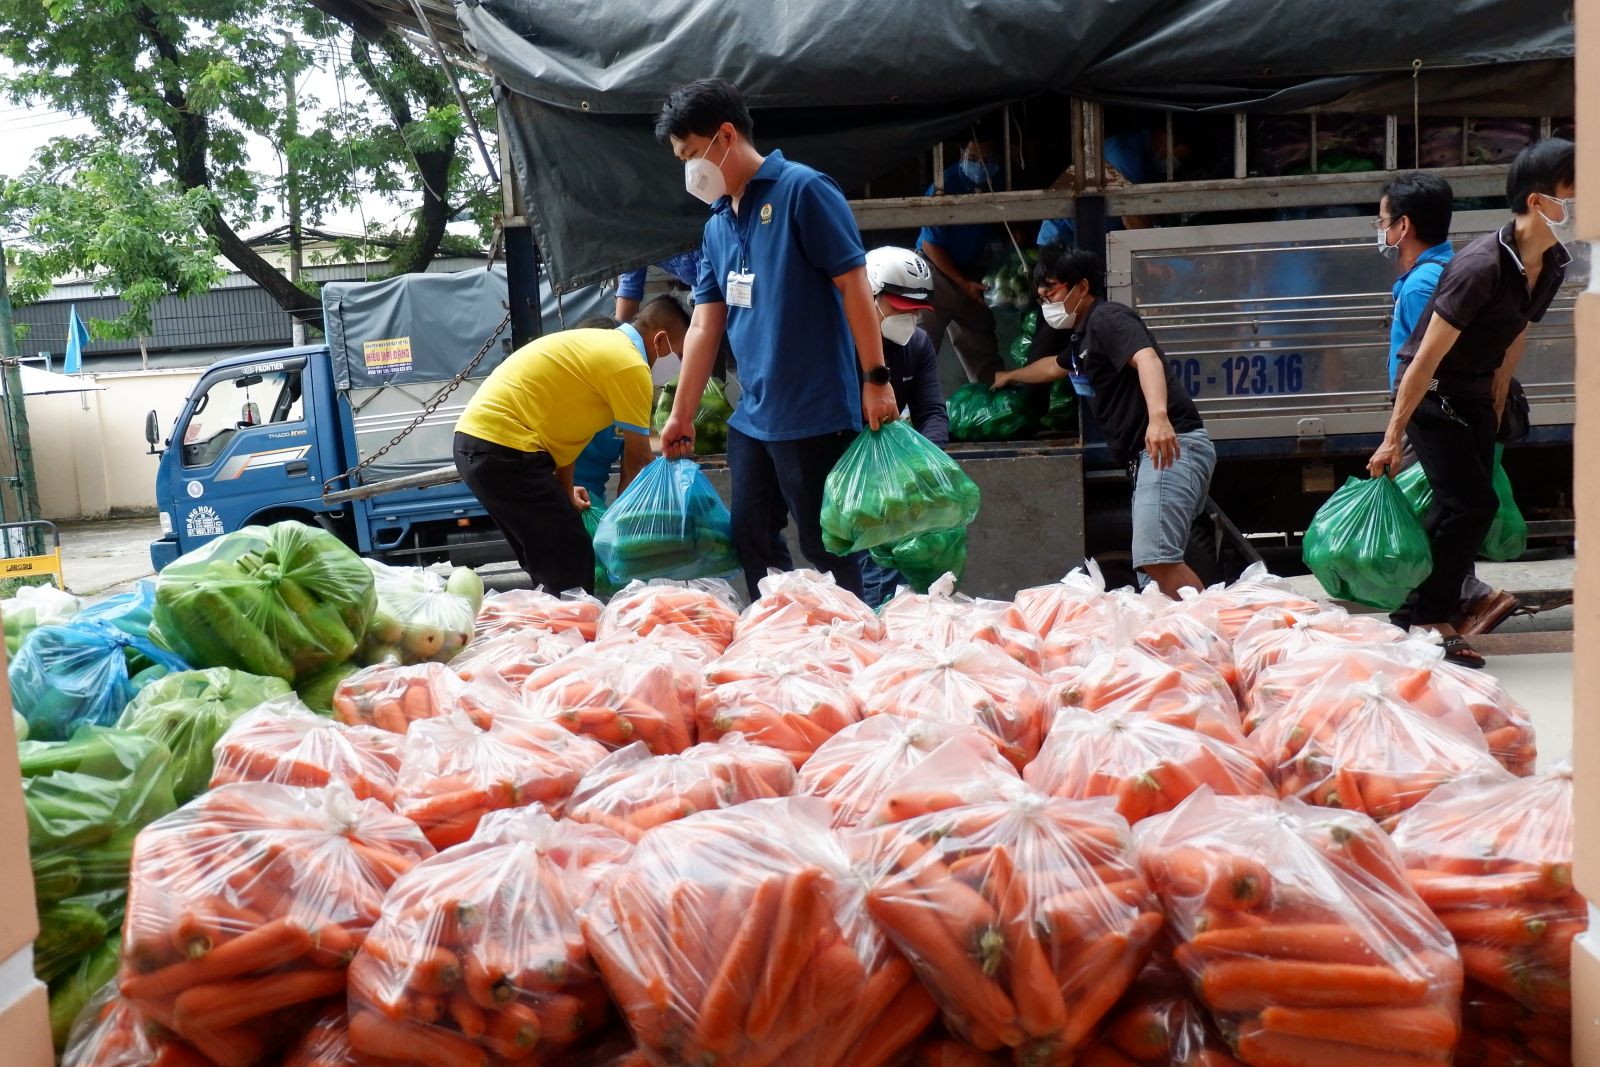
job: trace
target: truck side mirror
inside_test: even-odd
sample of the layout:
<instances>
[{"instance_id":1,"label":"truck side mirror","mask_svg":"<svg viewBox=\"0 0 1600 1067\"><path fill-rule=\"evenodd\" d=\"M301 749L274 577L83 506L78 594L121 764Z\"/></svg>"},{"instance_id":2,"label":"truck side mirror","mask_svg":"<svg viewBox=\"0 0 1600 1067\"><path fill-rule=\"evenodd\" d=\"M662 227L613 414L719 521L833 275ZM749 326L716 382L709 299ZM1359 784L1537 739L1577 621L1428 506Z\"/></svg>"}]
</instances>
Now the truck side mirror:
<instances>
[{"instance_id":1,"label":"truck side mirror","mask_svg":"<svg viewBox=\"0 0 1600 1067\"><path fill-rule=\"evenodd\" d=\"M159 455L162 450L156 447L160 442L160 432L159 421L156 411L150 410L147 414L145 422L145 437L150 450L148 454Z\"/></svg>"}]
</instances>

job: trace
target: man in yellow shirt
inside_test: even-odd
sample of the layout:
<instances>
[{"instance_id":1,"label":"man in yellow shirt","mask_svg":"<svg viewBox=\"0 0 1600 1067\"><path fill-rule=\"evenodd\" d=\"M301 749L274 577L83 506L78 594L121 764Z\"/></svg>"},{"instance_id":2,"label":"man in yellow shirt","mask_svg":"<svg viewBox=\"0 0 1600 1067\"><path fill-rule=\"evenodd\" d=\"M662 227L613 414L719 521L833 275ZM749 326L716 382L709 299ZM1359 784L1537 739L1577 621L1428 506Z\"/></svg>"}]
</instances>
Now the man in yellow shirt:
<instances>
[{"instance_id":1,"label":"man in yellow shirt","mask_svg":"<svg viewBox=\"0 0 1600 1067\"><path fill-rule=\"evenodd\" d=\"M590 506L587 490L573 485L573 463L592 438L605 428L612 427L624 438L621 480L623 489L652 458L649 434L653 366L659 358L677 358L689 323L686 311L669 296L648 302L631 323L612 329L574 329L542 337L513 353L481 384L456 425L453 460L464 481L499 526L521 565L535 583L552 592L593 587L594 556L579 513Z\"/></svg>"}]
</instances>

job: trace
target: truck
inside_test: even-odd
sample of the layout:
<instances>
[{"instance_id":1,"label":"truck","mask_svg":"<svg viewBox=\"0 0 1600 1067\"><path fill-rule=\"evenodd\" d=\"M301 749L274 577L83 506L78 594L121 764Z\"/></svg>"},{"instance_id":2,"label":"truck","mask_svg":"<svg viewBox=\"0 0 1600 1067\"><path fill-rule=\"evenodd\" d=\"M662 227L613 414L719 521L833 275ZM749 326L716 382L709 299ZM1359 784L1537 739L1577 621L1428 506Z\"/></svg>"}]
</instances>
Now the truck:
<instances>
[{"instance_id":1,"label":"truck","mask_svg":"<svg viewBox=\"0 0 1600 1067\"><path fill-rule=\"evenodd\" d=\"M504 556L504 542L478 502L461 483L424 485L375 498L330 504L323 497L357 467L356 483L412 476L450 464L454 423L477 386L511 350L509 336L498 334L470 374L451 390L451 381L506 316L508 289L505 269L499 266L450 274L410 274L379 282L330 283L323 288L327 342L221 360L209 367L190 392L163 442L157 412L147 415L146 440L161 454L156 479L161 536L149 549L157 571L183 554L239 527L294 519L326 528L363 554L403 564L447 559L465 565ZM557 299L546 285L541 295L540 318L573 323L603 308L606 294L594 287Z\"/></svg>"}]
</instances>

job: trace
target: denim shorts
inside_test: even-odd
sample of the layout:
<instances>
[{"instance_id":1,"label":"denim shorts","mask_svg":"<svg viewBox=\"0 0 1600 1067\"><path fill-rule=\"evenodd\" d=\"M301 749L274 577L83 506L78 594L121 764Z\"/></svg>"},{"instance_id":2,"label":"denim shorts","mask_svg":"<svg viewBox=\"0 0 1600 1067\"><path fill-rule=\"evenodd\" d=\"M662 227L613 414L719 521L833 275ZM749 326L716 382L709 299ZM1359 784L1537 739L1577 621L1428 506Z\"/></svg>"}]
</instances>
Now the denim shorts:
<instances>
[{"instance_id":1,"label":"denim shorts","mask_svg":"<svg viewBox=\"0 0 1600 1067\"><path fill-rule=\"evenodd\" d=\"M1184 561L1192 522L1203 511L1216 461L1215 448L1207 433L1202 429L1177 435L1179 454L1173 464L1164 470L1156 470L1147 452L1141 452L1136 473L1132 504L1132 566L1137 569L1150 565L1180 563Z\"/></svg>"}]
</instances>

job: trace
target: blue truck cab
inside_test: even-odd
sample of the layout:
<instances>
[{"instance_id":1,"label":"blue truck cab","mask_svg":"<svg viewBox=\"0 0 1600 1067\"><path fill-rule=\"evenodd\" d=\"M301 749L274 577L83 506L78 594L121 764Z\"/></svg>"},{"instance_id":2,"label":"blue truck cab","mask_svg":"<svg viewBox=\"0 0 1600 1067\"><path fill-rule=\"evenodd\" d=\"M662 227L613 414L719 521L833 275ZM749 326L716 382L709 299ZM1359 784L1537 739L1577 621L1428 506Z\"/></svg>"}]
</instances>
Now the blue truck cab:
<instances>
[{"instance_id":1,"label":"blue truck cab","mask_svg":"<svg viewBox=\"0 0 1600 1067\"><path fill-rule=\"evenodd\" d=\"M333 506L324 502L324 486L352 488L341 476L391 443L429 405L476 352L503 317L507 290L502 268L446 274L406 275L376 283L328 283L323 294L327 343L226 359L209 366L185 401L160 457L156 491L162 534L150 547L156 570L218 536L245 526L293 519L324 526L362 554L412 565L447 558L461 564L509 558L497 529L467 488L460 482L395 492ZM508 333L433 413L357 476L364 485L450 465L454 425L476 387L511 350ZM605 296L598 288L563 297L564 310L545 287L550 316L572 321L601 307Z\"/></svg>"}]
</instances>

